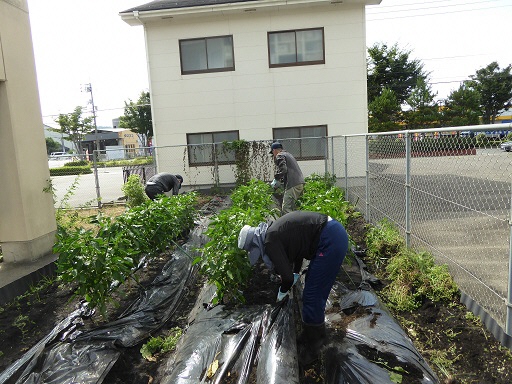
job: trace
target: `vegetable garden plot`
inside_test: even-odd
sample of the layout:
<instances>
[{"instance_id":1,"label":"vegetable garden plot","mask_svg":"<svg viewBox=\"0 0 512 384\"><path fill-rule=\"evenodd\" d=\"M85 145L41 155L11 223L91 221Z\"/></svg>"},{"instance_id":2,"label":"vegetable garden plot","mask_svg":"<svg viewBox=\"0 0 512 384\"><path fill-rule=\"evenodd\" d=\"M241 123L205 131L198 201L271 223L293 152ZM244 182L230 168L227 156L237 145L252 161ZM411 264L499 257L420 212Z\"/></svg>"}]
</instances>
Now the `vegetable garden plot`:
<instances>
[{"instance_id":1,"label":"vegetable garden plot","mask_svg":"<svg viewBox=\"0 0 512 384\"><path fill-rule=\"evenodd\" d=\"M302 284L297 284L296 297L278 304L258 306L248 305L234 309L218 305L210 311L198 310L213 297L214 288L206 288L190 318L192 324L178 345L177 351L168 361L161 372L160 382L165 384L220 383L302 383L309 382L303 373L309 367L299 367L297 355L294 304L300 301ZM382 305L372 290L369 282L377 283L376 279L365 271L363 264L359 259L357 265L347 267L343 277L350 277L352 285L357 277L353 271L359 269L360 288L348 289L338 280L330 295L327 319L328 337L329 341L323 349L321 372L316 376L324 378L324 383L439 383L438 379L398 324ZM261 275L253 278L262 279Z\"/></svg>"},{"instance_id":2,"label":"vegetable garden plot","mask_svg":"<svg viewBox=\"0 0 512 384\"><path fill-rule=\"evenodd\" d=\"M182 248L178 248L160 274L140 297L116 320L103 326L84 332L73 332L72 326L78 315L74 315L65 321L46 338L33 348L21 359L6 370L0 377L1 383L101 383L122 352L122 348L132 346L149 337L150 333L159 329L172 315L183 297L186 287L190 280L195 279L197 269L193 267L191 257L204 240L202 234L206 226L204 223L195 228L188 243Z\"/></svg>"},{"instance_id":3,"label":"vegetable garden plot","mask_svg":"<svg viewBox=\"0 0 512 384\"><path fill-rule=\"evenodd\" d=\"M401 329L380 305L369 285L377 281L363 269L365 265L345 263L339 277L339 282L332 291L327 312L327 324L330 342L324 348L317 375L324 381L307 381L305 366L300 368L297 359L296 336L300 319L296 313L296 303L300 306L301 284L294 292L295 297L278 305L269 303L276 295L265 296L267 304L253 304L248 297L247 305L229 306L219 305L208 311L203 308L210 303L216 289L206 286L189 318L190 325L170 359L162 363L156 383L305 383L313 382L336 383L398 383L434 383L438 381ZM205 242L200 229L192 233L188 246L175 252L172 259L147 291L115 321L99 328L80 333L66 327L58 332L59 336L40 345L14 370L9 370L0 376L0 383L101 383L126 347L135 345L161 327L177 307L187 280L195 278L195 270L187 254L194 254L195 248ZM251 279L261 287L267 287L271 284L269 272L258 268Z\"/></svg>"}]
</instances>

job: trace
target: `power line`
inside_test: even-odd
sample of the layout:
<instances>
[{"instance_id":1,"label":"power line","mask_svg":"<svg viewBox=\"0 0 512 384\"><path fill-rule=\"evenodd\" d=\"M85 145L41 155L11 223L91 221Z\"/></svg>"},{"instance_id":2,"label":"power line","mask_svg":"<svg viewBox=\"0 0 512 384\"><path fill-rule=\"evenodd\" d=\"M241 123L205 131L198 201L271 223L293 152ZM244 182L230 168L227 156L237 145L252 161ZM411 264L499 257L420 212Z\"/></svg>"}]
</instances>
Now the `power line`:
<instances>
[{"instance_id":1,"label":"power line","mask_svg":"<svg viewBox=\"0 0 512 384\"><path fill-rule=\"evenodd\" d=\"M471 2L467 2L456 4L449 4L444 0L439 0L437 1L425 2L419 3L405 4L386 6L377 6L374 8L369 8L367 14L372 12L373 10L375 14L389 13L404 12L409 12L413 11L430 9L435 8L450 8L471 5L489 3L495 3L501 0L479 0ZM411 6L420 5L424 5L427 7L413 8L404 8ZM390 10L388 11L386 10L382 11L382 9L387 8L399 8L397 7L405 9ZM431 6L436 3L443 3L443 5L437 6Z\"/></svg>"},{"instance_id":2,"label":"power line","mask_svg":"<svg viewBox=\"0 0 512 384\"><path fill-rule=\"evenodd\" d=\"M512 4L508 5L504 5L491 7L481 8L466 9L450 11L433 13L423 14L410 15L404 16L386 17L373 19L366 19L367 22L386 21L384 20L400 19L416 17L421 17L439 15L443 15L447 14L467 12L478 11L485 11L491 9L499 8L512 7Z\"/></svg>"}]
</instances>

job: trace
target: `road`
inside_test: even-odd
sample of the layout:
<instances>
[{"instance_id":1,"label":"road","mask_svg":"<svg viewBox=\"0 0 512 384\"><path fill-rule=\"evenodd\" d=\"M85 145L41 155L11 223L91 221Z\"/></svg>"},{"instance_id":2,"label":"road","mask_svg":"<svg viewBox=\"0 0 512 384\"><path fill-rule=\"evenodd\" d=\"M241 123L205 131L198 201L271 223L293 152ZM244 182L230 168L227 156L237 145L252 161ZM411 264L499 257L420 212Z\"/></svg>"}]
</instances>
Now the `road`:
<instances>
[{"instance_id":1,"label":"road","mask_svg":"<svg viewBox=\"0 0 512 384\"><path fill-rule=\"evenodd\" d=\"M55 176L51 177L55 193L55 206L83 207L88 205L97 206L97 193L94 173L83 175ZM98 176L101 199L101 203L115 202L124 195L121 189L123 182L123 176L122 167L110 167L108 168L98 168Z\"/></svg>"}]
</instances>

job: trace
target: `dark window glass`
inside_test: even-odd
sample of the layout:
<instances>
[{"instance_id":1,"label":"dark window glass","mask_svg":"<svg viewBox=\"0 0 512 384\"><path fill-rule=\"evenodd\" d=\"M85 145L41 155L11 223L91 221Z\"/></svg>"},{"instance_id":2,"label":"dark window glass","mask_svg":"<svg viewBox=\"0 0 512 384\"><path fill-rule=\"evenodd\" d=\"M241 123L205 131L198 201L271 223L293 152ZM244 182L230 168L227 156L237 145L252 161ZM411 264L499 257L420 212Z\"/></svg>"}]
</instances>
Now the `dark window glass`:
<instances>
[{"instance_id":1,"label":"dark window glass","mask_svg":"<svg viewBox=\"0 0 512 384\"><path fill-rule=\"evenodd\" d=\"M282 143L284 148L294 156L298 160L304 160L325 159L326 155L327 135L327 126L323 125L318 126L296 127L274 128L273 133L274 140L277 140Z\"/></svg>"}]
</instances>

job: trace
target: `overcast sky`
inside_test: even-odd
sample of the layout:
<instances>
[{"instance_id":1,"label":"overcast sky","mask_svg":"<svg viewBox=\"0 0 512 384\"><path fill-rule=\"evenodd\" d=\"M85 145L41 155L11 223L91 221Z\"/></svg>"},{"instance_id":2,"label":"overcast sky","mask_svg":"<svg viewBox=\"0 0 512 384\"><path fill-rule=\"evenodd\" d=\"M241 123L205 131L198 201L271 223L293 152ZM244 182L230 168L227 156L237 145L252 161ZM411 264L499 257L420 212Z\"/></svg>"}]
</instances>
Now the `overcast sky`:
<instances>
[{"instance_id":1,"label":"overcast sky","mask_svg":"<svg viewBox=\"0 0 512 384\"><path fill-rule=\"evenodd\" d=\"M118 12L149 2L136 0L28 0L41 105L44 124L56 126L54 121L59 113L69 113L78 105L86 106L91 97L90 93L82 91L85 84L91 84L97 113L97 126L111 126L113 118L123 114L124 101L137 99L141 91L149 89L143 28L130 26L120 19ZM512 0L382 0L381 5L367 6L367 47L376 43L397 44L401 49L412 51L411 57L423 61L426 71L431 72L431 83L439 99L446 98L451 91L458 88L459 84L480 69L495 61L503 68L512 63L512 42L510 25L512 21Z\"/></svg>"}]
</instances>

